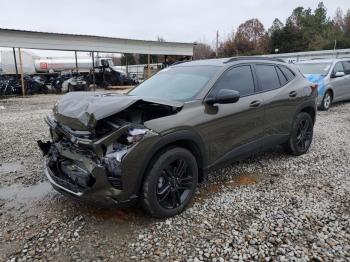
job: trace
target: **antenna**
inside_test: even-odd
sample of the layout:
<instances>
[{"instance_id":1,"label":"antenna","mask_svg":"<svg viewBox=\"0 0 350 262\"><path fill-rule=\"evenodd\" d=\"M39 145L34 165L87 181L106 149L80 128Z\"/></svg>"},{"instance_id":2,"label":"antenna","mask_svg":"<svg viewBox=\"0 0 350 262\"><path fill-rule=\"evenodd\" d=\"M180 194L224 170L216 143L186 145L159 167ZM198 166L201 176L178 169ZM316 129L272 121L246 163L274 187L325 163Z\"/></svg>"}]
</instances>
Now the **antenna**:
<instances>
[{"instance_id":1,"label":"antenna","mask_svg":"<svg viewBox=\"0 0 350 262\"><path fill-rule=\"evenodd\" d=\"M216 36L216 59L218 57L218 53L219 41L219 32L217 29Z\"/></svg>"}]
</instances>

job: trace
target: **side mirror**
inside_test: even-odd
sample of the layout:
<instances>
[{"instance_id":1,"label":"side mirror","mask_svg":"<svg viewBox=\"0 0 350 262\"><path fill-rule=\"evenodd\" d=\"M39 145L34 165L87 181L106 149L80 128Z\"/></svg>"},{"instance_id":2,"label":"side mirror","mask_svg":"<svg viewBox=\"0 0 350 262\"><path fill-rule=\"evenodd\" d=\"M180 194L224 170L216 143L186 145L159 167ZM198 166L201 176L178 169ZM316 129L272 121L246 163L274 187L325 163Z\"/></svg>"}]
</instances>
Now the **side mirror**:
<instances>
[{"instance_id":1,"label":"side mirror","mask_svg":"<svg viewBox=\"0 0 350 262\"><path fill-rule=\"evenodd\" d=\"M239 92L234 90L224 89L220 89L215 96L210 96L205 99L205 103L210 104L208 105L221 104L228 104L237 102L239 100L240 96Z\"/></svg>"},{"instance_id":2,"label":"side mirror","mask_svg":"<svg viewBox=\"0 0 350 262\"><path fill-rule=\"evenodd\" d=\"M345 74L344 72L337 72L332 74L332 78L342 77L346 75Z\"/></svg>"}]
</instances>

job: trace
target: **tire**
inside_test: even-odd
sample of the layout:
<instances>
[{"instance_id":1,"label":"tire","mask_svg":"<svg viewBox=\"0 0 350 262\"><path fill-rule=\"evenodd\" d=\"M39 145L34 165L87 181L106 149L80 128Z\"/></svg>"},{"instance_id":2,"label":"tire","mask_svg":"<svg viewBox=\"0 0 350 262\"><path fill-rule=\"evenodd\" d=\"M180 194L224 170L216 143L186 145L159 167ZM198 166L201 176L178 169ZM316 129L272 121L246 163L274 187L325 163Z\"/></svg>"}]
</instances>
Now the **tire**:
<instances>
[{"instance_id":1,"label":"tire","mask_svg":"<svg viewBox=\"0 0 350 262\"><path fill-rule=\"evenodd\" d=\"M72 85L70 84L68 84L68 92L73 92L74 91Z\"/></svg>"},{"instance_id":2,"label":"tire","mask_svg":"<svg viewBox=\"0 0 350 262\"><path fill-rule=\"evenodd\" d=\"M331 107L332 101L332 93L329 91L327 91L324 96L322 100L321 107L320 105L320 110L325 111L326 111Z\"/></svg>"},{"instance_id":3,"label":"tire","mask_svg":"<svg viewBox=\"0 0 350 262\"><path fill-rule=\"evenodd\" d=\"M289 140L284 146L287 153L297 156L304 154L307 152L312 142L313 136L313 128L314 124L310 114L303 112L298 114L293 124L292 129Z\"/></svg>"},{"instance_id":4,"label":"tire","mask_svg":"<svg viewBox=\"0 0 350 262\"><path fill-rule=\"evenodd\" d=\"M169 148L157 155L147 172L145 180L143 184L143 190L142 205L145 210L154 217L161 218L170 217L181 213L191 200L192 199L196 189L198 181L198 170L197 161L190 151L179 147L172 147L174 148Z\"/></svg>"}]
</instances>

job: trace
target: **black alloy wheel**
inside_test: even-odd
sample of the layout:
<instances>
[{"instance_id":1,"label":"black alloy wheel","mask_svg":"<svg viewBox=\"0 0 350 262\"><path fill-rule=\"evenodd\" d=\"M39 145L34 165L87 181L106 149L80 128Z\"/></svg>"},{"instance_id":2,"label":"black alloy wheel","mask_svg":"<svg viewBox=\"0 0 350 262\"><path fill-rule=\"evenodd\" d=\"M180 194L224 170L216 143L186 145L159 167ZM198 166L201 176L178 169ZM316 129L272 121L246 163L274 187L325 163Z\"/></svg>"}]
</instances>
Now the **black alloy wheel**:
<instances>
[{"instance_id":1,"label":"black alloy wheel","mask_svg":"<svg viewBox=\"0 0 350 262\"><path fill-rule=\"evenodd\" d=\"M182 205L187 198L191 191L193 183L193 176L190 172L186 160L182 159L178 159L168 165L162 170L158 180L157 189L157 197L159 204L163 207L168 209L172 209Z\"/></svg>"},{"instance_id":2,"label":"black alloy wheel","mask_svg":"<svg viewBox=\"0 0 350 262\"><path fill-rule=\"evenodd\" d=\"M307 152L312 142L313 136L313 129L314 123L312 118L309 113L305 112L300 112L297 116L293 123L292 128L290 135L289 140L283 145L287 153L297 156L304 154Z\"/></svg>"},{"instance_id":3,"label":"black alloy wheel","mask_svg":"<svg viewBox=\"0 0 350 262\"><path fill-rule=\"evenodd\" d=\"M308 149L311 143L312 139L312 132L313 126L312 128L312 123L309 122L308 119L304 119L299 122L299 124L297 134L297 145L299 149L299 150L303 151Z\"/></svg>"},{"instance_id":4,"label":"black alloy wheel","mask_svg":"<svg viewBox=\"0 0 350 262\"><path fill-rule=\"evenodd\" d=\"M173 216L180 213L188 204L191 200L197 187L198 179L198 168L196 159L190 151L184 148L178 147L171 147L159 152L152 161L146 175L143 185L143 192L142 203L144 208L153 216L161 218Z\"/></svg>"}]
</instances>

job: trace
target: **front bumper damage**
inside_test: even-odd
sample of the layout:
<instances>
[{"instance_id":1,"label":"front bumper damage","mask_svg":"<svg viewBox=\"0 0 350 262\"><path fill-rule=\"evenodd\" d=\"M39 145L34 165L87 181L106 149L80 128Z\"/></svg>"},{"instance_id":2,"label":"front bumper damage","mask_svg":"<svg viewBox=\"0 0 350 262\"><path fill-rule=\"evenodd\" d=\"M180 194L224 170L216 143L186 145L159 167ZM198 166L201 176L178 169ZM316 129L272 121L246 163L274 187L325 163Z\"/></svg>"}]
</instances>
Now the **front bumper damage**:
<instances>
[{"instance_id":1,"label":"front bumper damage","mask_svg":"<svg viewBox=\"0 0 350 262\"><path fill-rule=\"evenodd\" d=\"M65 126L59 125L52 117L46 117L46 121L50 128L52 141L46 142L38 141L38 144L42 151L45 157L45 173L49 181L55 189L61 193L70 197L101 206L128 206L134 204L137 200L137 195L126 193L123 187L121 161L131 148L121 148L108 154L108 148L121 136L130 129L130 125L126 124L102 137L102 138L90 140L88 131L75 131Z\"/></svg>"}]
</instances>

